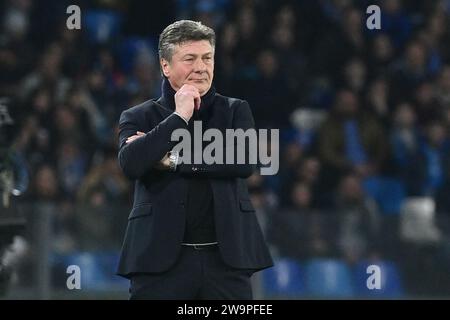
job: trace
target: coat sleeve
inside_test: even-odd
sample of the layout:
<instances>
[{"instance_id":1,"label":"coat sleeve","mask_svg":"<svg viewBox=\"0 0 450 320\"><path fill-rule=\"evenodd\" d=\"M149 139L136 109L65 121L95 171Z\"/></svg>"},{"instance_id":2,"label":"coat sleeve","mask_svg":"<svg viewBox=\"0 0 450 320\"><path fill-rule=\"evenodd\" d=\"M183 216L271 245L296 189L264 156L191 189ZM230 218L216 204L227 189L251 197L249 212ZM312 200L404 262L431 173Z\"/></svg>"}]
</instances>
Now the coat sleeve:
<instances>
[{"instance_id":1,"label":"coat sleeve","mask_svg":"<svg viewBox=\"0 0 450 320\"><path fill-rule=\"evenodd\" d=\"M187 128L186 124L177 114L172 114L158 124L143 136L130 143L126 143L127 138L136 134L137 131L143 131L141 121L145 120L143 113L136 110L129 109L121 113L119 124L119 149L118 158L120 167L126 176L131 179L139 179L144 175L159 161L164 157L166 153L176 145L177 141L171 141L171 136L173 131L179 128Z\"/></svg>"},{"instance_id":2,"label":"coat sleeve","mask_svg":"<svg viewBox=\"0 0 450 320\"><path fill-rule=\"evenodd\" d=\"M256 168L256 164L249 163L249 151L250 149L248 143L241 144L236 138L233 145L235 158L234 164L180 164L177 169L182 175L203 177L210 178L247 178L252 175L252 174ZM234 114L233 123L233 129L241 129L245 131L249 129L255 129L255 124L249 105L246 101L242 101L237 107ZM245 154L245 164L237 164L236 157L238 148L245 148L244 152ZM225 158L227 150L225 146L223 154Z\"/></svg>"}]
</instances>

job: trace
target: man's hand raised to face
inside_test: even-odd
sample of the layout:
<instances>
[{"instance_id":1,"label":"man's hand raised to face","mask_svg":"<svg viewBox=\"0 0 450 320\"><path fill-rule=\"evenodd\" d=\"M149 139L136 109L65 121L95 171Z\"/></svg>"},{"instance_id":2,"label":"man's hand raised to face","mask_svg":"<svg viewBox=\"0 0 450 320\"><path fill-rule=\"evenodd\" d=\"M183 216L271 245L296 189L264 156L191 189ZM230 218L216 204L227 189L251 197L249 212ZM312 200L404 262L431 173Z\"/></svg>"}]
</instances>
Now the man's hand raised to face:
<instances>
[{"instance_id":1,"label":"man's hand raised to face","mask_svg":"<svg viewBox=\"0 0 450 320\"><path fill-rule=\"evenodd\" d=\"M176 112L180 115L187 121L191 118L193 113L194 109L198 110L199 106L200 108L201 98L198 89L194 86L189 84L185 84L175 93L175 98Z\"/></svg>"}]
</instances>

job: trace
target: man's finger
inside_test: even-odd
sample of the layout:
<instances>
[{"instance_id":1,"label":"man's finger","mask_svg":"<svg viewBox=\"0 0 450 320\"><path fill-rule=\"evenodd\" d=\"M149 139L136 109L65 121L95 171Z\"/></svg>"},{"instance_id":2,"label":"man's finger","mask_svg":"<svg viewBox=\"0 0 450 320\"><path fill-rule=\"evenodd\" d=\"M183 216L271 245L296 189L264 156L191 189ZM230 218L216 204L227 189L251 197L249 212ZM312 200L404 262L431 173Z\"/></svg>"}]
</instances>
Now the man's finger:
<instances>
[{"instance_id":1,"label":"man's finger","mask_svg":"<svg viewBox=\"0 0 450 320\"><path fill-rule=\"evenodd\" d=\"M194 107L197 111L200 107L201 103L201 98L199 97L194 97Z\"/></svg>"},{"instance_id":2,"label":"man's finger","mask_svg":"<svg viewBox=\"0 0 450 320\"><path fill-rule=\"evenodd\" d=\"M143 133L138 131L138 134L136 135L131 136L127 138L126 143L129 143L137 139L138 138L142 137L142 136L146 134Z\"/></svg>"},{"instance_id":3,"label":"man's finger","mask_svg":"<svg viewBox=\"0 0 450 320\"><path fill-rule=\"evenodd\" d=\"M138 133L132 136L128 137L128 139L134 137L132 138L137 138L142 136L146 134L145 133L138 131L136 132Z\"/></svg>"}]
</instances>

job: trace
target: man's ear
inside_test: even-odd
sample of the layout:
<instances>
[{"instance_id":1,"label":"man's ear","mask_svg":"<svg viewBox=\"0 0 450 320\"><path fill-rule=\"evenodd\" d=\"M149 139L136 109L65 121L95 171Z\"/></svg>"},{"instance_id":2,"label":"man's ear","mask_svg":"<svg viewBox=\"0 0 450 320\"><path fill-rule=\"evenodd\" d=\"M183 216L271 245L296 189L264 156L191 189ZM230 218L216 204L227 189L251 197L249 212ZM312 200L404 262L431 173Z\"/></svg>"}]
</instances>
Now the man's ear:
<instances>
[{"instance_id":1,"label":"man's ear","mask_svg":"<svg viewBox=\"0 0 450 320\"><path fill-rule=\"evenodd\" d=\"M160 61L161 71L162 69L163 74L165 77L169 77L170 75L170 65L168 61L163 58L161 58Z\"/></svg>"}]
</instances>

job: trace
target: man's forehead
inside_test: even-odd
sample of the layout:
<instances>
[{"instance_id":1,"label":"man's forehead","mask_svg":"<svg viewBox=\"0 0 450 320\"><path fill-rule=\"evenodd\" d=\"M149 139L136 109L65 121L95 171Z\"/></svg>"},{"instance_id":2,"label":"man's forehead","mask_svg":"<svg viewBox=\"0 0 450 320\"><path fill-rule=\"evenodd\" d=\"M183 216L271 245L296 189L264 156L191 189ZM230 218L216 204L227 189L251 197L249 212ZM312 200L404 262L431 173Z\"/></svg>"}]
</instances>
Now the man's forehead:
<instances>
[{"instance_id":1,"label":"man's forehead","mask_svg":"<svg viewBox=\"0 0 450 320\"><path fill-rule=\"evenodd\" d=\"M205 40L199 40L197 41L189 41L181 43L175 46L174 54L181 54L183 55L191 53L196 54L203 54L211 53L215 52L209 41Z\"/></svg>"}]
</instances>

